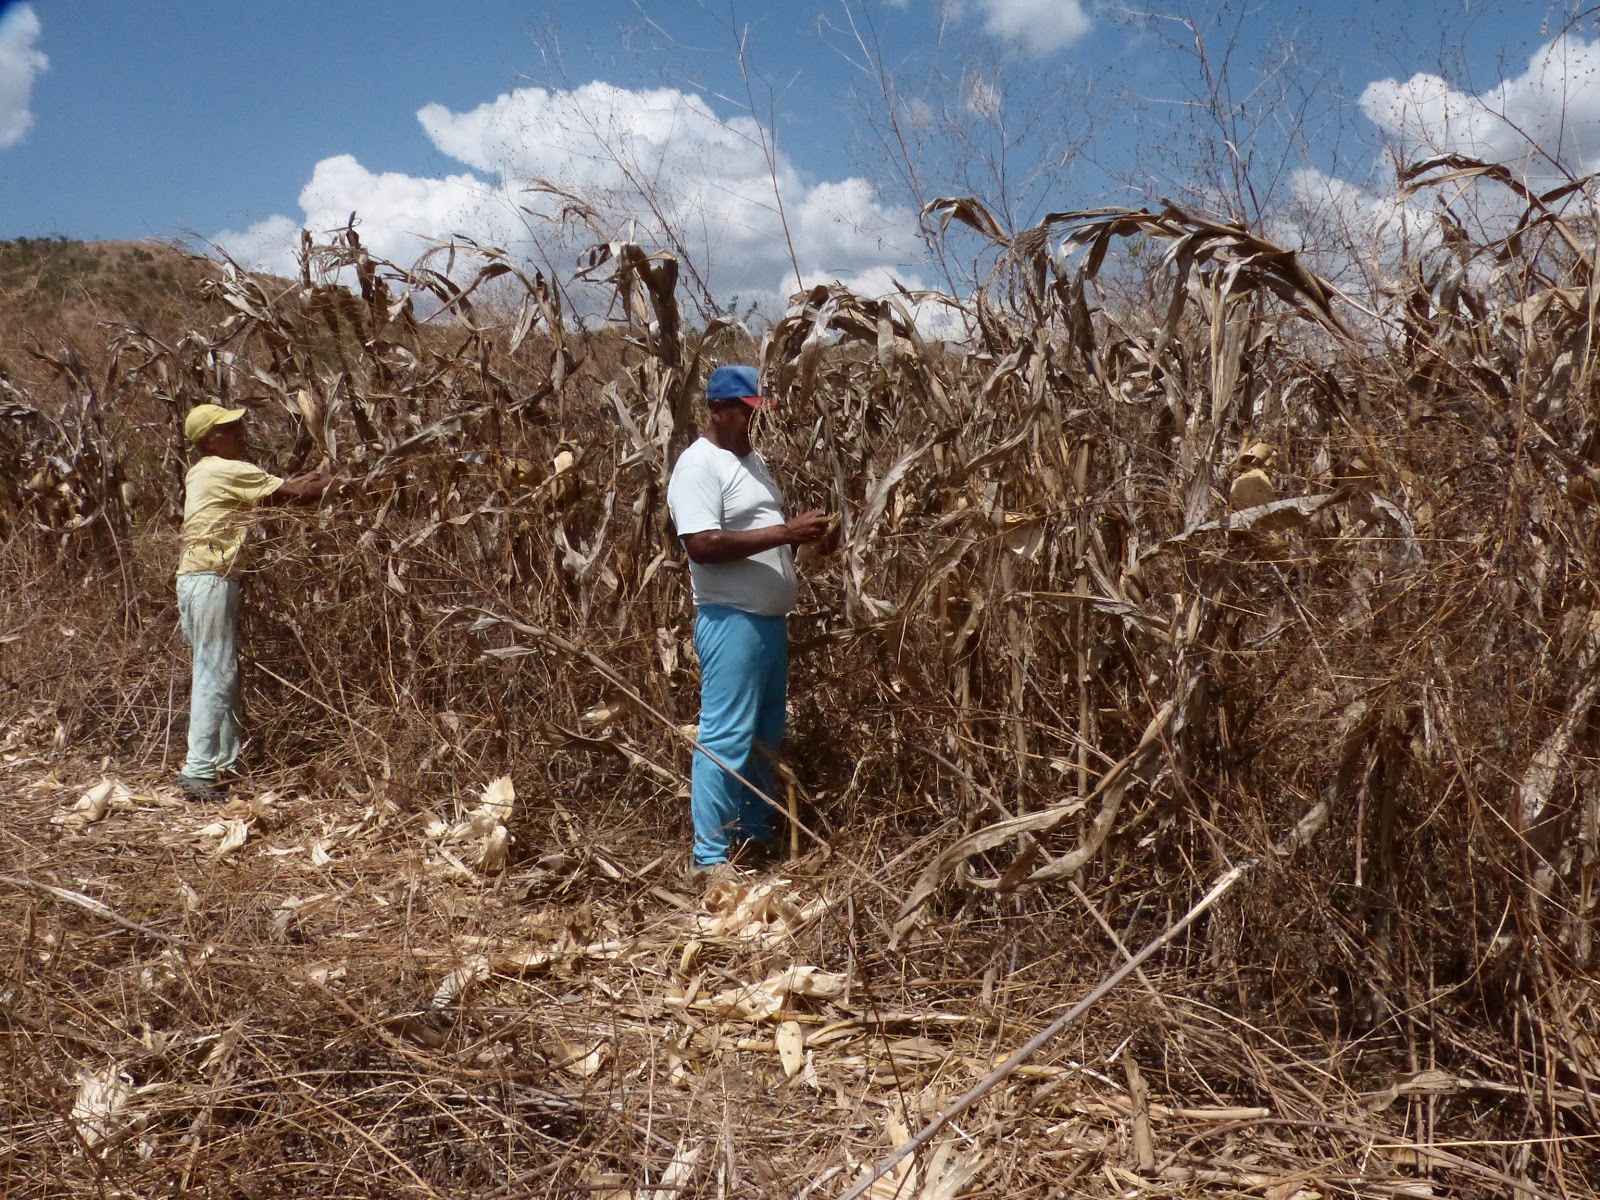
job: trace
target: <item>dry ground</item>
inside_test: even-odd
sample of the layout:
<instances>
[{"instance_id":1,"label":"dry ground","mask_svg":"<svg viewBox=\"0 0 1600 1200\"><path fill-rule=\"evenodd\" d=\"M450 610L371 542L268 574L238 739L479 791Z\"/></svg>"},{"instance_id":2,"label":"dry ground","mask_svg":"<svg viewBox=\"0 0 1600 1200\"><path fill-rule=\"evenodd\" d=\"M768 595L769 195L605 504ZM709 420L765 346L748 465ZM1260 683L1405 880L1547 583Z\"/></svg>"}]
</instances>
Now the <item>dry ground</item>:
<instances>
[{"instance_id":1,"label":"dry ground","mask_svg":"<svg viewBox=\"0 0 1600 1200\"><path fill-rule=\"evenodd\" d=\"M148 773L119 778L112 764L72 761L14 734L0 771L6 805L0 911L5 1196L834 1196L1117 965L1118 953L1076 900L1077 919L1009 923L1005 908L954 912L890 950L891 848L858 842L704 892L682 881L682 830L598 827L549 796L520 797L508 818L521 860L487 879L470 866L477 832L451 828L480 798L421 798L390 789L305 792L290 775L240 782L225 805L188 802ZM871 1197L1155 1195L1244 1192L1279 1200L1333 1193L1412 1195L1519 1188L1443 1129L1470 1129L1476 1112L1521 1092L1510 1081L1392 1070L1392 1046L1297 1043L1232 1018L1157 960L943 1131L931 1151L874 1186ZM125 786L73 813L80 794L113 777ZM1037 944L1033 929L1078 929L1072 944ZM1583 1098L1555 1092L1545 1102L1581 1108Z\"/></svg>"}]
</instances>

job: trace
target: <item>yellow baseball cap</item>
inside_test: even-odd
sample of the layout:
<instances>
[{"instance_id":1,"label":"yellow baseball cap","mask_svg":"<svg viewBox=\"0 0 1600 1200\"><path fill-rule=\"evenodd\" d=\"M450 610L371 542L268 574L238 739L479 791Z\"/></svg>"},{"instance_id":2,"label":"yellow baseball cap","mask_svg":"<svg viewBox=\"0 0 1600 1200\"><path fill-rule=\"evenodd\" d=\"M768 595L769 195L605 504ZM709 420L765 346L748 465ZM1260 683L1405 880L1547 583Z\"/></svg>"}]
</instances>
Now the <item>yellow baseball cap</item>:
<instances>
[{"instance_id":1,"label":"yellow baseball cap","mask_svg":"<svg viewBox=\"0 0 1600 1200\"><path fill-rule=\"evenodd\" d=\"M184 432L187 439L191 444L195 443L218 426L237 421L243 418L247 413L246 409L228 409L218 405L206 403L198 405L187 414L184 425Z\"/></svg>"}]
</instances>

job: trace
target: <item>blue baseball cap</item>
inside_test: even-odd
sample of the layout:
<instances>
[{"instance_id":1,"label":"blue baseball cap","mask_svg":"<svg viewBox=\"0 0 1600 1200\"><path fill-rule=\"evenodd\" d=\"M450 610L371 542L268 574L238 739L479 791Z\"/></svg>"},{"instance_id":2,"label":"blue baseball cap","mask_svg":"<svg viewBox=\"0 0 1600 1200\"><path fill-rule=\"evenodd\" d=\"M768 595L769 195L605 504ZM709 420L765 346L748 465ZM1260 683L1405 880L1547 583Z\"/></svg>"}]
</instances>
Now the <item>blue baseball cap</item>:
<instances>
[{"instance_id":1,"label":"blue baseball cap","mask_svg":"<svg viewBox=\"0 0 1600 1200\"><path fill-rule=\"evenodd\" d=\"M753 408L770 407L776 402L773 398L763 396L760 391L759 374L755 367L744 365L725 365L715 369L707 380L706 395L708 401L738 399Z\"/></svg>"}]
</instances>

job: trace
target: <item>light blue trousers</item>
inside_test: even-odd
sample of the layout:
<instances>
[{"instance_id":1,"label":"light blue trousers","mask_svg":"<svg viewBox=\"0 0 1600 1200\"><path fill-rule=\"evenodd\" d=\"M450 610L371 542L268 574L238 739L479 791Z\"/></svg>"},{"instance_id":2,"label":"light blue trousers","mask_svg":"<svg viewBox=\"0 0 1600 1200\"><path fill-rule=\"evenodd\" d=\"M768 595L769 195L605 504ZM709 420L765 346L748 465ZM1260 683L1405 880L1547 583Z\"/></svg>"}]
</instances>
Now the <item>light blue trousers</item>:
<instances>
[{"instance_id":1,"label":"light blue trousers","mask_svg":"<svg viewBox=\"0 0 1600 1200\"><path fill-rule=\"evenodd\" d=\"M702 678L699 742L718 759L776 799L772 761L781 746L785 728L788 648L785 616L759 616L725 606L709 605L698 608L695 633ZM767 804L698 749L692 763L691 805L695 834L692 861L701 867L728 860L731 845L744 840L767 841L772 837L773 815Z\"/></svg>"},{"instance_id":2,"label":"light blue trousers","mask_svg":"<svg viewBox=\"0 0 1600 1200\"><path fill-rule=\"evenodd\" d=\"M192 681L187 754L182 773L195 779L216 780L220 771L233 767L238 759L240 735L240 682L237 651L240 586L238 580L211 573L180 575L177 580L177 595L183 635L193 651Z\"/></svg>"}]
</instances>

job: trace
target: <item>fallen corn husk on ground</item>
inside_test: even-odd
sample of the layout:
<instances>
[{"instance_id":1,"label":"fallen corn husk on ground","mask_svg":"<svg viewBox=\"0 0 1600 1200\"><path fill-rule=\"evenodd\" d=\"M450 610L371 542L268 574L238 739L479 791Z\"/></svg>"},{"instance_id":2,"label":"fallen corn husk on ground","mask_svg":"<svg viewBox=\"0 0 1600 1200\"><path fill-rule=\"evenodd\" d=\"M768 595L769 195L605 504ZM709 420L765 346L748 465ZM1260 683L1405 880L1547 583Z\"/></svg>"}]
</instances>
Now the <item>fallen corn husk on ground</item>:
<instances>
[{"instance_id":1,"label":"fallen corn husk on ground","mask_svg":"<svg viewBox=\"0 0 1600 1200\"><path fill-rule=\"evenodd\" d=\"M1600 626L1593 223L1455 158L1417 166L1408 187L1501 187L1528 211L1514 238L1450 227L1447 262L1419 261L1372 316L1344 303L1293 254L1252 232L1172 208L1064 213L1013 231L968 197L930 204L927 232L993 247L982 294L947 299L970 323L964 346L929 342L910 294L872 301L833 284L802 291L763 339L681 313L676 259L622 240L595 246L580 279L555 283L491 248L458 243L412 269L373 259L352 228L307 246L298 282L218 269L181 330L109 327L0 358L0 589L28 600L0 610L0 1168L8 1197L117 1194L712 1197L1194 1196L1593 1196L1600 1082L1596 974ZM759 361L782 404L760 439L793 504L837 513L792 620L791 728L777 805L798 815L791 861L702 890L685 882L687 770L696 714L692 604L663 499L672 457L695 434L697 388L709 361ZM321 510L264 518L245 590L247 774L222 805L189 802L168 783L182 754L185 675L171 586L184 408L204 397L249 405L268 464L284 474L326 460L341 480ZM566 302L590 285L615 292L619 327L577 332Z\"/></svg>"},{"instance_id":2,"label":"fallen corn husk on ground","mask_svg":"<svg viewBox=\"0 0 1600 1200\"><path fill-rule=\"evenodd\" d=\"M437 818L430 819L428 833L440 839L440 853L442 860L458 870L472 869L485 876L493 876L504 870L508 860L511 837L506 825L515 805L515 787L510 777L500 776L485 787L476 806L465 808L458 820L448 825ZM445 847L453 842L460 856Z\"/></svg>"},{"instance_id":3,"label":"fallen corn husk on ground","mask_svg":"<svg viewBox=\"0 0 1600 1200\"><path fill-rule=\"evenodd\" d=\"M382 1186L407 1194L523 1195L563 1186L628 1197L672 1195L840 1193L1084 990L1085 970L1014 979L991 969L970 983L952 965L994 958L994 924L954 920L919 934L917 975L888 972L874 885L806 857L766 873L692 892L637 828L591 848L617 870L590 874L582 888L527 859L491 883L439 866L429 816L381 814L364 799L301 795L229 803L275 815L225 854L202 807L134 796L98 823L54 833L52 797L43 794L11 822L11 836L41 846L14 866L27 878L70 876L85 904L11 886L0 902L21 920L20 959L0 1000L23 1070L7 1094L6 1162L40 1194L65 1194L107 1175L131 1192L155 1187L176 1168L184 1190L313 1195ZM1008 1194L1072 1178L1075 1190L1160 1192L1192 1186L1285 1197L1358 1188L1390 1195L1427 1196L1431 1171L1495 1191L1485 1166L1420 1141L1409 1118L1430 1101L1498 1102L1521 1093L1513 1078L1460 1077L1436 1070L1396 1074L1371 1092L1327 1069L1309 1070L1279 1037L1166 988L1155 974L1112 995L1090 1020L1022 1066L922 1154L902 1161L863 1193L874 1198ZM1067 947L1083 963L1115 965L1115 948L1086 922ZM1143 1079L1166 1077L1178 1053L1207 1085L1174 1094ZM1578 1120L1586 1107L1581 1090L1555 1089L1549 1100Z\"/></svg>"}]
</instances>

